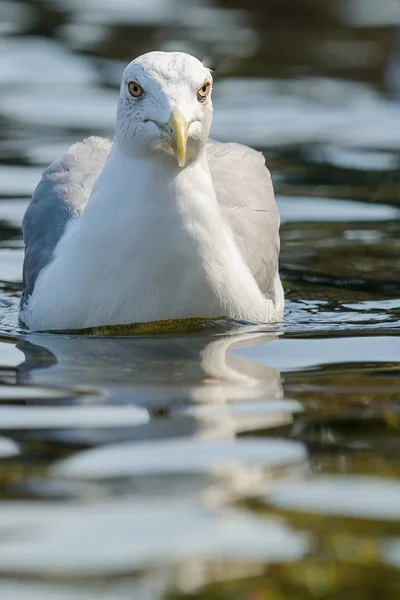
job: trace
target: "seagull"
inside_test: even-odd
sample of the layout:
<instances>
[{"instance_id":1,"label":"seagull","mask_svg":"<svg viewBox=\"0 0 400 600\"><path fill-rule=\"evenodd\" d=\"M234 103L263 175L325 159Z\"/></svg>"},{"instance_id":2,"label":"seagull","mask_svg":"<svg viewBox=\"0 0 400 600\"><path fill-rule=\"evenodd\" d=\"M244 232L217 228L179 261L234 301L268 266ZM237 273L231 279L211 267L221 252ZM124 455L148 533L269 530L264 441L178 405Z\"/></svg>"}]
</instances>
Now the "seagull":
<instances>
[{"instance_id":1,"label":"seagull","mask_svg":"<svg viewBox=\"0 0 400 600\"><path fill-rule=\"evenodd\" d=\"M211 319L223 317L261 323L280 321L283 313L284 296L278 270L279 252L279 216L270 175L262 154L238 143L219 143L209 138L213 114L211 95L213 83L212 74L199 60L183 52L156 52L146 53L132 61L124 71L119 95L114 141L92 136L76 144L45 170L24 216L23 227L25 250L20 320L30 329L37 331L76 330L94 327L198 318Z\"/></svg>"}]
</instances>

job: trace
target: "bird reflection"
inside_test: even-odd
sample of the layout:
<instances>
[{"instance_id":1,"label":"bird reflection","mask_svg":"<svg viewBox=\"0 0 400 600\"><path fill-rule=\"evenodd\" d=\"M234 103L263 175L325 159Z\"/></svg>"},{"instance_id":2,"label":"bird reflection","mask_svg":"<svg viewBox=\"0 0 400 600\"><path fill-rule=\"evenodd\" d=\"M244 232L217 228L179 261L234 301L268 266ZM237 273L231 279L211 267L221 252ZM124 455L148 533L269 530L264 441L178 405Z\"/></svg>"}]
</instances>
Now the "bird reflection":
<instances>
[{"instance_id":1,"label":"bird reflection","mask_svg":"<svg viewBox=\"0 0 400 600\"><path fill-rule=\"evenodd\" d=\"M276 332L261 331L255 326L242 326L220 334L200 332L181 335L172 335L117 337L102 337L30 334L20 340L17 347L25 354L25 362L18 367L18 383L63 388L74 392L74 403L134 404L149 410L151 422L123 433L120 427L117 431L91 432L90 439L93 443L112 441L122 438L147 439L180 435L212 438L231 437L239 432L291 423L293 413L301 409L296 403L284 401L280 373L269 366L249 360L240 355L240 349L250 345L272 343L277 337ZM73 431L73 436L83 436L84 432Z\"/></svg>"},{"instance_id":2,"label":"bird reflection","mask_svg":"<svg viewBox=\"0 0 400 600\"><path fill-rule=\"evenodd\" d=\"M167 387L182 388L182 392L203 386L206 390L204 400L210 389L219 389L223 400L259 395L281 397L282 391L279 372L263 364L257 363L240 356L240 348L252 345L269 343L277 338L277 333L258 331L256 327L244 326L218 334L207 332L186 333L182 335L171 335L116 337L73 336L46 334L28 334L21 338L17 346L25 355L25 362L19 366L18 379L20 384L48 385L73 389L92 386L105 388L109 390L120 386L134 390L144 387ZM239 352L231 353L232 348Z\"/></svg>"}]
</instances>

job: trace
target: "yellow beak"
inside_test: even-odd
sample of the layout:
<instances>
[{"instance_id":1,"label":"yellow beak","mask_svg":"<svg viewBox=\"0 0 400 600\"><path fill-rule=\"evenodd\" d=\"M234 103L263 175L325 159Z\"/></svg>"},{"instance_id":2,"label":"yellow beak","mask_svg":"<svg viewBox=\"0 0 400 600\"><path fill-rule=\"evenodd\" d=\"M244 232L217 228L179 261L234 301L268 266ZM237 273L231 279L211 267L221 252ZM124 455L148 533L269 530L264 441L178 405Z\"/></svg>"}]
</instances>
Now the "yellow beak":
<instances>
[{"instance_id":1,"label":"yellow beak","mask_svg":"<svg viewBox=\"0 0 400 600\"><path fill-rule=\"evenodd\" d=\"M172 146L178 159L178 163L181 168L185 167L187 150L188 129L189 127L187 122L178 108L174 107L167 125L169 133L171 134Z\"/></svg>"}]
</instances>

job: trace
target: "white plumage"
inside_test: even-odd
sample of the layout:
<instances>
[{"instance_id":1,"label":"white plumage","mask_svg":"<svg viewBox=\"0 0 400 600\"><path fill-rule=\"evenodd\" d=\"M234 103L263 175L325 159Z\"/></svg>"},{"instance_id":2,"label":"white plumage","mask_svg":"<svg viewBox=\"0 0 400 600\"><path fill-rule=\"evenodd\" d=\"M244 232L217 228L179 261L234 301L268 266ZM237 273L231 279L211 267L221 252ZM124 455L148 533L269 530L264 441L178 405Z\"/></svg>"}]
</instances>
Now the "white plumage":
<instances>
[{"instance_id":1,"label":"white plumage","mask_svg":"<svg viewBox=\"0 0 400 600\"><path fill-rule=\"evenodd\" d=\"M138 58L127 66L123 76L118 107L116 133L113 144L100 138L91 138L72 147L67 154L48 168L36 190L24 220L25 257L24 268L24 290L20 318L33 330L58 330L197 317L213 318L222 316L253 321L267 322L280 320L283 309L283 293L278 271L279 245L279 218L270 177L261 154L238 144L219 144L208 139L212 119L211 74L198 60L186 54L153 52Z\"/></svg>"}]
</instances>

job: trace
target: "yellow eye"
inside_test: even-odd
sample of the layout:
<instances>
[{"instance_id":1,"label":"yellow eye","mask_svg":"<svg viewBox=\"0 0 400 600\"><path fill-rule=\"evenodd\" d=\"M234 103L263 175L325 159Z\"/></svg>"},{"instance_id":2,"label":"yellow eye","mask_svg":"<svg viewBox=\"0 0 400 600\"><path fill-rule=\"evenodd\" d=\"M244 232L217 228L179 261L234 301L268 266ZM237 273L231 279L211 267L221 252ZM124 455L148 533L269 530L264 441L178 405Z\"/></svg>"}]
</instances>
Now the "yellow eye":
<instances>
[{"instance_id":1,"label":"yellow eye","mask_svg":"<svg viewBox=\"0 0 400 600\"><path fill-rule=\"evenodd\" d=\"M212 82L208 81L203 84L203 86L198 90L197 94L199 102L200 101L204 101L205 99L209 94L211 90L211 83Z\"/></svg>"},{"instance_id":2,"label":"yellow eye","mask_svg":"<svg viewBox=\"0 0 400 600\"><path fill-rule=\"evenodd\" d=\"M135 81L130 81L128 84L128 90L131 96L135 98L137 98L141 96L144 92L143 88Z\"/></svg>"}]
</instances>

